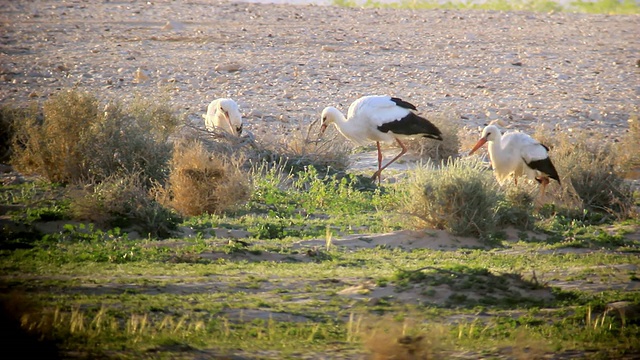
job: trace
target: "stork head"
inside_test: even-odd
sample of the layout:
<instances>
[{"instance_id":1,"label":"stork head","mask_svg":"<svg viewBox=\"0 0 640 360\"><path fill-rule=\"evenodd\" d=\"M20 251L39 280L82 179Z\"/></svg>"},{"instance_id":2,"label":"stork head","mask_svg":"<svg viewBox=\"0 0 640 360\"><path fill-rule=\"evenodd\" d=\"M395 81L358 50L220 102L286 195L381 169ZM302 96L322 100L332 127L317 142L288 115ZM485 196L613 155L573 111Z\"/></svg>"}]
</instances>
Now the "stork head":
<instances>
[{"instance_id":1,"label":"stork head","mask_svg":"<svg viewBox=\"0 0 640 360\"><path fill-rule=\"evenodd\" d=\"M342 115L339 110L333 107L327 107L322 111L321 120L321 132L320 130L321 136L325 132L328 125L332 123L335 123L336 119L340 117Z\"/></svg>"},{"instance_id":2,"label":"stork head","mask_svg":"<svg viewBox=\"0 0 640 360\"><path fill-rule=\"evenodd\" d=\"M219 99L218 104L218 112L222 118L223 127L228 131L234 134L239 136L242 131L242 116L240 112L239 108L236 102L230 99Z\"/></svg>"},{"instance_id":3,"label":"stork head","mask_svg":"<svg viewBox=\"0 0 640 360\"><path fill-rule=\"evenodd\" d=\"M489 125L483 129L481 137L470 152L469 155L471 155L486 143L489 142L494 141L500 137L501 137L501 133L497 126L493 125Z\"/></svg>"}]
</instances>

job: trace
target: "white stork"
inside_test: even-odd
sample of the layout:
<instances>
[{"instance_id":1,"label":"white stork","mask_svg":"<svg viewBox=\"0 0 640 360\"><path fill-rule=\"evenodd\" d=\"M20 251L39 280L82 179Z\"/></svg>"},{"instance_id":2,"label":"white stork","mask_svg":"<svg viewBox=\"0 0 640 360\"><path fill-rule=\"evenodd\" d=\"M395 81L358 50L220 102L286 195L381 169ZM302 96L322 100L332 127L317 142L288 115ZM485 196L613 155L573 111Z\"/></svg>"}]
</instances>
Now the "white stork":
<instances>
[{"instance_id":1,"label":"white stork","mask_svg":"<svg viewBox=\"0 0 640 360\"><path fill-rule=\"evenodd\" d=\"M550 182L549 178L554 179L561 185L559 176L555 168L548 155L549 148L524 133L518 132L512 132L502 135L497 126L493 125L489 125L483 129L482 135L468 155L472 154L486 143L489 142L488 148L491 162L496 177L501 184L505 178L513 173L516 186L517 184L517 178L523 175L540 183L542 188L541 195L544 197L546 187Z\"/></svg>"},{"instance_id":2,"label":"white stork","mask_svg":"<svg viewBox=\"0 0 640 360\"><path fill-rule=\"evenodd\" d=\"M322 113L321 134L325 131L329 124L334 123L341 134L355 143L363 144L367 141L376 141L378 153L378 170L373 174L372 179L378 178L378 183L380 183L381 172L405 153L407 149L399 139L403 138L421 136L442 141L441 132L436 126L426 119L417 115L413 111L417 110L415 106L398 98L384 95L385 96L367 96L359 98L350 105L347 118L337 109L333 107L326 107ZM380 147L380 141L389 142L395 141L401 146L401 152L384 166L382 166L382 155Z\"/></svg>"},{"instance_id":3,"label":"white stork","mask_svg":"<svg viewBox=\"0 0 640 360\"><path fill-rule=\"evenodd\" d=\"M216 129L221 129L233 135L239 136L242 131L242 117L237 104L234 100L225 98L221 98L214 100L208 105L207 114L202 116L205 120L205 128L209 131L213 131Z\"/></svg>"}]
</instances>

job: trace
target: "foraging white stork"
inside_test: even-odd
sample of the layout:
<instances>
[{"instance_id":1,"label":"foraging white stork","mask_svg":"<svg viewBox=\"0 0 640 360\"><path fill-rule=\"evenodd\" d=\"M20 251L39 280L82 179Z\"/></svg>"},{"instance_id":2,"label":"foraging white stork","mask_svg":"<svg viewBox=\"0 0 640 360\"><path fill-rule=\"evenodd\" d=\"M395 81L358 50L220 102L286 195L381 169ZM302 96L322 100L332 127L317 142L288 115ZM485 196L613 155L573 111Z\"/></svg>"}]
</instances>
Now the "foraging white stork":
<instances>
[{"instance_id":1,"label":"foraging white stork","mask_svg":"<svg viewBox=\"0 0 640 360\"><path fill-rule=\"evenodd\" d=\"M544 197L546 187L550 182L549 178L554 179L561 185L559 176L555 168L548 155L549 148L542 144L525 133L517 132L512 132L502 135L497 126L491 125L484 128L480 139L469 153L471 155L487 142L490 142L488 146L491 163L496 177L501 184L505 178L513 173L516 186L517 184L517 178L523 175L541 184L542 190L541 194Z\"/></svg>"},{"instance_id":2,"label":"foraging white stork","mask_svg":"<svg viewBox=\"0 0 640 360\"><path fill-rule=\"evenodd\" d=\"M216 129L221 129L233 135L239 136L242 131L242 117L237 104L234 100L225 98L221 98L214 100L208 105L207 114L203 116L205 120L205 128L209 131L213 131Z\"/></svg>"},{"instance_id":3,"label":"foraging white stork","mask_svg":"<svg viewBox=\"0 0 640 360\"><path fill-rule=\"evenodd\" d=\"M378 153L378 170L373 174L372 179L378 178L378 183L380 183L381 172L405 153L407 149L399 139L403 138L421 136L442 141L441 132L436 126L426 119L412 112L417 110L415 106L398 98L384 95L385 96L367 96L359 98L350 105L347 118L337 109L333 107L326 107L322 113L321 134L325 131L329 124L334 123L341 134L355 143L364 144L367 140L376 142ZM384 166L382 166L382 155L380 147L380 141L389 142L395 141L401 146L401 152Z\"/></svg>"}]
</instances>

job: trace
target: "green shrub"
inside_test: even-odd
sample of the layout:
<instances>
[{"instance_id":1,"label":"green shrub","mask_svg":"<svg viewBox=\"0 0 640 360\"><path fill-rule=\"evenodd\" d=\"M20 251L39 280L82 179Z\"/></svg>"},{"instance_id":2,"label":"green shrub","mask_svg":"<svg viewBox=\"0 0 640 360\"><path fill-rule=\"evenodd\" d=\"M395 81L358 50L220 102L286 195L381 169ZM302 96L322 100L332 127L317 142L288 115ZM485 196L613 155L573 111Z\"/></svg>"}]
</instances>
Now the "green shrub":
<instances>
[{"instance_id":1,"label":"green shrub","mask_svg":"<svg viewBox=\"0 0 640 360\"><path fill-rule=\"evenodd\" d=\"M166 167L171 154L171 146L167 141L169 136L175 129L179 121L165 105L156 105L139 101L132 104L128 110L117 104L109 104L102 108L97 98L90 94L73 90L61 92L48 99L43 106L43 120L39 121L37 116L30 116L16 124L16 135L14 139L14 154L12 163L20 172L40 174L52 182L69 183L87 181L99 182L119 173L137 173L149 179L149 184L154 180L163 180L167 171Z\"/></svg>"},{"instance_id":2,"label":"green shrub","mask_svg":"<svg viewBox=\"0 0 640 360\"><path fill-rule=\"evenodd\" d=\"M168 140L178 124L178 119L167 106L148 103L144 109L139 108L140 99L128 107L124 108L117 104L109 104L104 112L88 130L83 146L85 154L91 154L84 160L91 179L98 181L119 173L140 173L143 178L148 179L145 185L149 186L154 181L163 181L168 173L168 163L171 157L173 146Z\"/></svg>"},{"instance_id":3,"label":"green shrub","mask_svg":"<svg viewBox=\"0 0 640 360\"><path fill-rule=\"evenodd\" d=\"M535 222L533 215L534 205L534 196L531 191L526 188L524 184L517 187L513 186L507 187L504 193L504 199L500 200L496 208L497 224L502 225L512 225L521 229L532 229Z\"/></svg>"},{"instance_id":4,"label":"green shrub","mask_svg":"<svg viewBox=\"0 0 640 360\"><path fill-rule=\"evenodd\" d=\"M139 174L130 174L126 175L115 175L108 178L96 185L88 185L84 189L76 191L72 196L71 210L75 219L83 221L90 221L101 226L128 228L133 227L143 234L163 238L169 236L177 227L180 217L160 204L157 200L154 191L149 191L144 181Z\"/></svg>"},{"instance_id":5,"label":"green shrub","mask_svg":"<svg viewBox=\"0 0 640 360\"><path fill-rule=\"evenodd\" d=\"M438 229L444 229L456 235L486 237L494 231L496 224L495 209L499 199L496 183L491 172L480 162L471 158L443 162L439 168L431 163L414 171L409 180L409 188L403 203L404 210L419 219L420 225Z\"/></svg>"}]
</instances>

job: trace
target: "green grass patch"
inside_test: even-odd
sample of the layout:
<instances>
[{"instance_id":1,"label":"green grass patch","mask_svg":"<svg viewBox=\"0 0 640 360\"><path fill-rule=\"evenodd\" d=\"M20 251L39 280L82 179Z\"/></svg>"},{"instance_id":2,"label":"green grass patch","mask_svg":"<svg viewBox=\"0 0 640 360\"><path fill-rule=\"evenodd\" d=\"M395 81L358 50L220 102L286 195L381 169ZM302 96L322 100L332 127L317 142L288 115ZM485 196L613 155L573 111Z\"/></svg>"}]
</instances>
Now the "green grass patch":
<instances>
[{"instance_id":1,"label":"green grass patch","mask_svg":"<svg viewBox=\"0 0 640 360\"><path fill-rule=\"evenodd\" d=\"M542 0L491 0L479 2L467 1L446 1L420 0L416 1L404 0L389 2L385 2L370 0L363 1L347 0L334 0L333 4L338 6L349 7L397 8L402 9L440 9L473 10L514 11L555 12L573 12L607 14L638 14L640 10L637 2L633 0L607 0L585 1L579 0L570 2L566 4L562 4L556 1Z\"/></svg>"}]
</instances>

